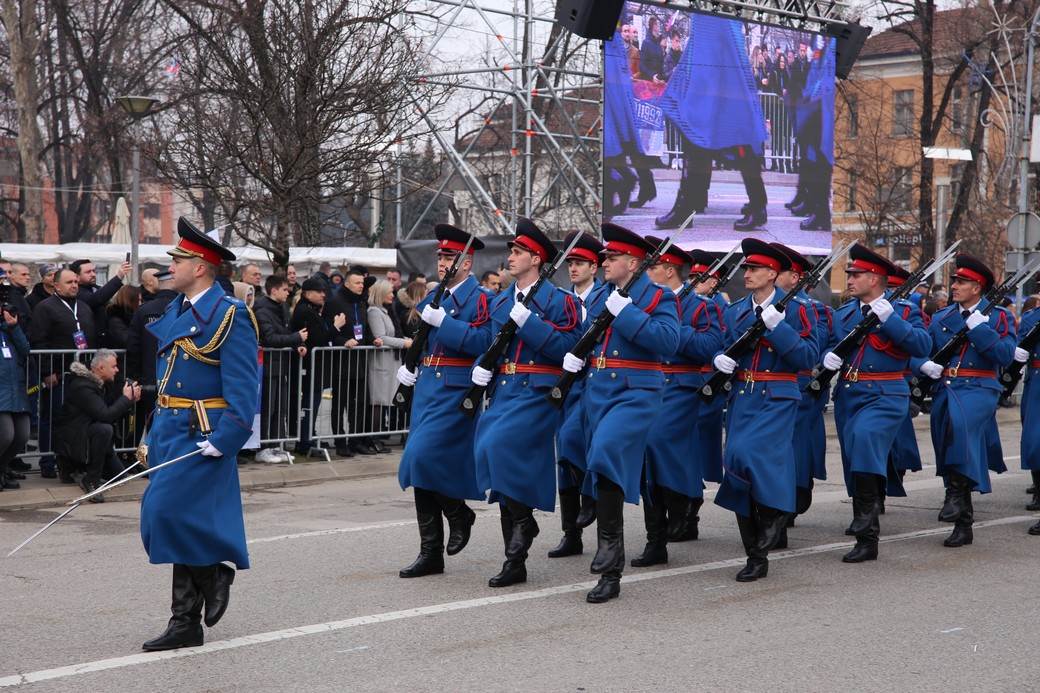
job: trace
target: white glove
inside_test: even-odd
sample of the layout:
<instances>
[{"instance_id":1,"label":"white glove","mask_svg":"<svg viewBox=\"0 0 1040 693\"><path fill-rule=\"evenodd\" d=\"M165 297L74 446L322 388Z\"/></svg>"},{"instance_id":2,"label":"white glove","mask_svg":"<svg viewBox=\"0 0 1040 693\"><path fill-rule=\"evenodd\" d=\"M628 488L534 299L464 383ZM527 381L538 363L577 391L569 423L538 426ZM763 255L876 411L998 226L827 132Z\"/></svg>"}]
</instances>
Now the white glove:
<instances>
[{"instance_id":1,"label":"white glove","mask_svg":"<svg viewBox=\"0 0 1040 693\"><path fill-rule=\"evenodd\" d=\"M624 308L626 306L632 303L632 299L629 297L621 295L618 290L614 290L607 299L605 304L608 311L616 317Z\"/></svg>"},{"instance_id":2,"label":"white glove","mask_svg":"<svg viewBox=\"0 0 1040 693\"><path fill-rule=\"evenodd\" d=\"M422 310L421 319L425 322L438 329L447 315L444 309L440 307L434 308L428 305Z\"/></svg>"},{"instance_id":3,"label":"white glove","mask_svg":"<svg viewBox=\"0 0 1040 693\"><path fill-rule=\"evenodd\" d=\"M970 331L980 325L988 323L989 319L988 317L977 310L975 310L966 318L965 323Z\"/></svg>"},{"instance_id":4,"label":"white glove","mask_svg":"<svg viewBox=\"0 0 1040 693\"><path fill-rule=\"evenodd\" d=\"M417 373L414 373L408 370L407 366L401 365L397 371L396 378L399 383L408 387L414 386L417 380Z\"/></svg>"},{"instance_id":5,"label":"white glove","mask_svg":"<svg viewBox=\"0 0 1040 693\"><path fill-rule=\"evenodd\" d=\"M201 450L201 454L206 457L221 457L224 455L206 439L205 441L198 442L197 445Z\"/></svg>"},{"instance_id":6,"label":"white glove","mask_svg":"<svg viewBox=\"0 0 1040 693\"><path fill-rule=\"evenodd\" d=\"M518 328L522 328L527 320L531 316L531 311L521 303L514 303L514 304L510 311L509 316L512 321L515 322Z\"/></svg>"},{"instance_id":7,"label":"white glove","mask_svg":"<svg viewBox=\"0 0 1040 693\"><path fill-rule=\"evenodd\" d=\"M843 362L843 359L832 352L827 352L824 356L823 361L823 365L825 369L833 371L839 370Z\"/></svg>"},{"instance_id":8,"label":"white glove","mask_svg":"<svg viewBox=\"0 0 1040 693\"><path fill-rule=\"evenodd\" d=\"M565 354L562 365L563 369L572 373L577 373L584 367L584 360L579 358L573 354L569 352Z\"/></svg>"},{"instance_id":9,"label":"white glove","mask_svg":"<svg viewBox=\"0 0 1040 693\"><path fill-rule=\"evenodd\" d=\"M772 330L784 320L784 313L777 310L773 305L769 305L762 312L761 317L768 330Z\"/></svg>"},{"instance_id":10,"label":"white glove","mask_svg":"<svg viewBox=\"0 0 1040 693\"><path fill-rule=\"evenodd\" d=\"M478 386L484 387L489 384L493 376L492 371L483 368L478 365L474 367L471 376L471 381Z\"/></svg>"},{"instance_id":11,"label":"white glove","mask_svg":"<svg viewBox=\"0 0 1040 693\"><path fill-rule=\"evenodd\" d=\"M893 314L894 309L890 302L883 297L879 297L869 304L872 313L877 316L880 322L883 323Z\"/></svg>"},{"instance_id":12,"label":"white glove","mask_svg":"<svg viewBox=\"0 0 1040 693\"><path fill-rule=\"evenodd\" d=\"M932 379L938 379L942 377L943 367L939 364L929 360L923 363L920 367L920 372Z\"/></svg>"},{"instance_id":13,"label":"white glove","mask_svg":"<svg viewBox=\"0 0 1040 693\"><path fill-rule=\"evenodd\" d=\"M737 363L735 360L723 354L719 354L713 359L713 364L717 370L727 374L731 374L735 371Z\"/></svg>"},{"instance_id":14,"label":"white glove","mask_svg":"<svg viewBox=\"0 0 1040 693\"><path fill-rule=\"evenodd\" d=\"M1025 363L1029 360L1030 352L1026 350L1016 346L1013 358L1015 362Z\"/></svg>"}]
</instances>

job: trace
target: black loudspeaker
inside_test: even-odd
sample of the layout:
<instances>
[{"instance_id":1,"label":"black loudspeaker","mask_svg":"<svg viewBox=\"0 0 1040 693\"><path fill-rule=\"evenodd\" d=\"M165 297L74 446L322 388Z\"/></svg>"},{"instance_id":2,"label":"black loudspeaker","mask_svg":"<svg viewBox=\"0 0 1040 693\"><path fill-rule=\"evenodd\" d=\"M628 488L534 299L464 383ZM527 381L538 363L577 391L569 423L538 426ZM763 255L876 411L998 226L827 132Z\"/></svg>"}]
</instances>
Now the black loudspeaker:
<instances>
[{"instance_id":1,"label":"black loudspeaker","mask_svg":"<svg viewBox=\"0 0 1040 693\"><path fill-rule=\"evenodd\" d=\"M825 30L825 34L836 38L836 76L842 79L847 79L858 56L873 28L854 24L829 24Z\"/></svg>"},{"instance_id":2,"label":"black loudspeaker","mask_svg":"<svg viewBox=\"0 0 1040 693\"><path fill-rule=\"evenodd\" d=\"M591 39L610 40L614 35L624 2L624 0L557 0L555 20L563 27L580 36Z\"/></svg>"}]
</instances>

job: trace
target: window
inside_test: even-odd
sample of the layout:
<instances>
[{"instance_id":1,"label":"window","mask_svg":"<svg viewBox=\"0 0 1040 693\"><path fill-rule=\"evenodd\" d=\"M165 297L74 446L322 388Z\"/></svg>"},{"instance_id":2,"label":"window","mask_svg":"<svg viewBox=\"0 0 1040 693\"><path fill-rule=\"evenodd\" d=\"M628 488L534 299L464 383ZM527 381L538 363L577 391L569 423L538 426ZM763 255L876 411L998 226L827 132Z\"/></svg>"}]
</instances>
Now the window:
<instances>
[{"instance_id":1,"label":"window","mask_svg":"<svg viewBox=\"0 0 1040 693\"><path fill-rule=\"evenodd\" d=\"M890 199L893 210L904 211L910 208L912 193L912 169L905 167L896 167L893 171L893 181Z\"/></svg>"},{"instance_id":2,"label":"window","mask_svg":"<svg viewBox=\"0 0 1040 693\"><path fill-rule=\"evenodd\" d=\"M914 94L913 90L899 90L894 93L893 129L892 133L894 137L903 137L910 136L913 132L914 110Z\"/></svg>"},{"instance_id":3,"label":"window","mask_svg":"<svg viewBox=\"0 0 1040 693\"><path fill-rule=\"evenodd\" d=\"M856 138L858 135L858 96L850 96L847 98L848 116L848 138Z\"/></svg>"},{"instance_id":4,"label":"window","mask_svg":"<svg viewBox=\"0 0 1040 693\"><path fill-rule=\"evenodd\" d=\"M948 204L951 208L959 194L965 166L964 163L950 165L949 175L950 179L950 199Z\"/></svg>"},{"instance_id":5,"label":"window","mask_svg":"<svg viewBox=\"0 0 1040 693\"><path fill-rule=\"evenodd\" d=\"M851 212L856 211L857 197L858 174L855 172L850 172L848 177L847 196L847 202L846 211Z\"/></svg>"},{"instance_id":6,"label":"window","mask_svg":"<svg viewBox=\"0 0 1040 693\"><path fill-rule=\"evenodd\" d=\"M951 131L954 133L963 133L964 129L964 106L963 91L961 87L954 87L951 94L950 108L951 122Z\"/></svg>"}]
</instances>

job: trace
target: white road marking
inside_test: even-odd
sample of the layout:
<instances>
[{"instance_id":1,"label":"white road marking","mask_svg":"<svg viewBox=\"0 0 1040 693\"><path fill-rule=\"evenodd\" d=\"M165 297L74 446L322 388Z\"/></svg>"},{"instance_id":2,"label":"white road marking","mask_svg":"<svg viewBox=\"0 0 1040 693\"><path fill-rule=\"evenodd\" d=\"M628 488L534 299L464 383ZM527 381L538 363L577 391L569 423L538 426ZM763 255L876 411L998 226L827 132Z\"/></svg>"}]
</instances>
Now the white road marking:
<instances>
[{"instance_id":1,"label":"white road marking","mask_svg":"<svg viewBox=\"0 0 1040 693\"><path fill-rule=\"evenodd\" d=\"M591 588L597 583L591 581L431 605L273 631L213 642L199 647L162 652L144 653L7 676L0 678L0 687L8 687L134 666L172 659L191 657L244 647L419 617L509 603L520 602L585 591ZM742 566L746 558L740 557L689 566L643 572L624 576L623 583L630 584ZM769 559L782 560L838 551L852 546L853 542L845 541L772 553ZM883 544L945 534L950 531L948 527L939 527L880 538ZM1034 515L1019 515L975 523L975 529L1036 521Z\"/></svg>"},{"instance_id":2,"label":"white road marking","mask_svg":"<svg viewBox=\"0 0 1040 693\"><path fill-rule=\"evenodd\" d=\"M947 634L956 632L964 630L964 628L962 627L954 627L956 628L952 628L944 630L939 631L941 635L942 634Z\"/></svg>"},{"instance_id":3,"label":"white road marking","mask_svg":"<svg viewBox=\"0 0 1040 693\"><path fill-rule=\"evenodd\" d=\"M365 524L348 527L319 530L252 539L247 541L248 544L258 544L286 540L343 534L403 526L414 525L416 520L401 520L378 523Z\"/></svg>"}]
</instances>

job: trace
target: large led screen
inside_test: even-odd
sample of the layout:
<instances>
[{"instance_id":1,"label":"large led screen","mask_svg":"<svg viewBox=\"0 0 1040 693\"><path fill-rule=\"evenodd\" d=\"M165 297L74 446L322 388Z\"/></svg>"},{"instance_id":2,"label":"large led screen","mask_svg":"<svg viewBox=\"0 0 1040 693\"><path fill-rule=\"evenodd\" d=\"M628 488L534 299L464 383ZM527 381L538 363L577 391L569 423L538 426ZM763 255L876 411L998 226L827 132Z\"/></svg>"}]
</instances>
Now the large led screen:
<instances>
[{"instance_id":1,"label":"large led screen","mask_svg":"<svg viewBox=\"0 0 1040 693\"><path fill-rule=\"evenodd\" d=\"M784 243L805 253L828 253L831 246L830 194L833 159L835 72L834 39L813 33L630 2L626 3L617 32L605 45L603 155L603 217L644 235L670 236L695 211L693 224L675 238L682 247L728 251L739 239L750 236Z\"/></svg>"}]
</instances>

